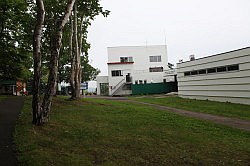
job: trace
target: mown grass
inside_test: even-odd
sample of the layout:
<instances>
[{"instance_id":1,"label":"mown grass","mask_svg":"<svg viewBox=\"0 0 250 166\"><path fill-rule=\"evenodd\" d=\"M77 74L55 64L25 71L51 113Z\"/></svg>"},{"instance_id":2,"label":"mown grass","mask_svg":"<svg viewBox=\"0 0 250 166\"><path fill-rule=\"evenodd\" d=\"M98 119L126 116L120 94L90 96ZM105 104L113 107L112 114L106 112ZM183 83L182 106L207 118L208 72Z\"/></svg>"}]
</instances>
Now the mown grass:
<instances>
[{"instance_id":1,"label":"mown grass","mask_svg":"<svg viewBox=\"0 0 250 166\"><path fill-rule=\"evenodd\" d=\"M191 165L248 165L250 162L250 133L243 131L195 119L184 117L165 111L155 110L145 106L124 102L100 100L96 99L86 99L82 101L70 101L60 98L55 98L54 100L50 123L43 126L33 126L31 123L31 99L27 98L15 131L15 141L17 148L20 165L34 165L38 166L51 165Z\"/></svg>"},{"instance_id":2,"label":"mown grass","mask_svg":"<svg viewBox=\"0 0 250 166\"><path fill-rule=\"evenodd\" d=\"M207 113L210 114L223 116L228 117L250 120L250 107L249 105L237 104L225 102L219 102L204 100L187 99L178 97L169 97L157 98L153 96L147 96L145 97L132 97L129 99L145 102L171 107L187 110L197 112Z\"/></svg>"},{"instance_id":3,"label":"mown grass","mask_svg":"<svg viewBox=\"0 0 250 166\"><path fill-rule=\"evenodd\" d=\"M5 100L3 99L8 98L4 95L0 95L0 101Z\"/></svg>"}]
</instances>

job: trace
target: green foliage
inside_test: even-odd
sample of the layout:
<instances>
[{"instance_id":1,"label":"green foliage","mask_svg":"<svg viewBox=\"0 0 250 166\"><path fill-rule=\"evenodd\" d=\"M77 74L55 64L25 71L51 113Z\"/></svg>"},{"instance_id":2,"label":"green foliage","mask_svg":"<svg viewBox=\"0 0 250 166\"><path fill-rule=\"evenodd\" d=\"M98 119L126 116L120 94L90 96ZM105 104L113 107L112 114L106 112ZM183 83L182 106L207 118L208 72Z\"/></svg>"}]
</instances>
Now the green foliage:
<instances>
[{"instance_id":1,"label":"green foliage","mask_svg":"<svg viewBox=\"0 0 250 166\"><path fill-rule=\"evenodd\" d=\"M78 4L79 5L78 9L81 20L78 21L82 21L82 29L79 30L82 31L82 45L80 46L82 51L81 63L82 69L82 82L91 81L89 80L94 80L96 77L100 72L100 70L96 68L95 68L89 64L88 55L88 50L89 50L91 46L87 41L88 28L91 24L91 23L97 15L101 14L105 17L107 17L109 15L110 11L106 10L103 10L103 7L100 6L100 0L88 0L84 1L79 1Z\"/></svg>"},{"instance_id":2,"label":"green foliage","mask_svg":"<svg viewBox=\"0 0 250 166\"><path fill-rule=\"evenodd\" d=\"M32 56L32 51L33 31L35 23L36 9L35 1L29 0L1 0L0 5L0 79L12 79L21 78L28 81L32 74L29 69L32 68L33 61ZM46 11L44 29L43 27L42 46L42 82L47 82L48 72L48 68L51 50L51 39L58 24L59 18L63 15L67 1L63 0L44 0L45 9ZM83 67L85 68L84 73L83 80L90 80L96 77L94 76L99 73L99 70L92 67L88 62L88 52L90 45L87 41L87 30L95 16L101 14L106 17L110 12L105 10L100 6L100 0L85 0L78 2L79 14L78 22L81 23L81 19L84 15L84 19L81 31L83 32L83 41L81 46L82 54L84 61ZM68 82L69 71L68 65L69 67L69 46L68 48L69 42L70 25L68 23L64 29L62 45L60 52L59 71L59 81L64 81Z\"/></svg>"},{"instance_id":3,"label":"green foliage","mask_svg":"<svg viewBox=\"0 0 250 166\"><path fill-rule=\"evenodd\" d=\"M90 48L90 44L87 41L88 28L91 24L91 23L97 15L101 14L105 17L107 17L109 15L110 11L106 10L103 10L103 7L100 6L100 0L86 0L84 1L79 1L78 4L79 5L78 7L79 15L78 13L79 18L79 22L83 19L82 29L79 30L83 32L83 40L81 48L83 51L83 55L87 56L88 54L88 49Z\"/></svg>"},{"instance_id":4,"label":"green foliage","mask_svg":"<svg viewBox=\"0 0 250 166\"><path fill-rule=\"evenodd\" d=\"M94 68L94 67L90 65L88 59L86 59L82 57L81 59L82 73L82 82L85 82L90 81L95 79L96 77L100 72L101 71L97 68Z\"/></svg>"},{"instance_id":5,"label":"green foliage","mask_svg":"<svg viewBox=\"0 0 250 166\"><path fill-rule=\"evenodd\" d=\"M69 101L59 97L54 99L50 123L44 126L33 126L30 122L30 99L26 98L25 104L16 128L15 139L20 165L248 165L249 161L250 137L250 133L195 119L181 116L165 111L156 110L148 107L131 103L123 102L94 99L87 99L83 101Z\"/></svg>"},{"instance_id":6,"label":"green foliage","mask_svg":"<svg viewBox=\"0 0 250 166\"><path fill-rule=\"evenodd\" d=\"M78 38L80 38L81 37L82 43L78 43L81 51L81 55L82 77L82 82L93 80L94 80L99 73L101 73L99 69L93 67L89 62L88 56L88 52L91 46L89 42L88 44L87 38L88 32L88 28L91 24L91 23L97 15L101 14L105 17L107 17L110 12L110 11L102 9L104 8L100 6L100 0L86 0L82 1L77 1L78 9L78 15L77 13L78 19L78 29L79 33L82 33L82 37L78 33ZM70 23L68 23L65 27L63 37L62 46L60 51L59 72L59 82L66 81L64 82L69 82L70 78L70 68L69 45L70 27Z\"/></svg>"},{"instance_id":7,"label":"green foliage","mask_svg":"<svg viewBox=\"0 0 250 166\"><path fill-rule=\"evenodd\" d=\"M90 64L86 63L84 63L83 66L82 78L82 82L85 82L90 81L96 79L96 77L100 72L100 70L91 66Z\"/></svg>"},{"instance_id":8,"label":"green foliage","mask_svg":"<svg viewBox=\"0 0 250 166\"><path fill-rule=\"evenodd\" d=\"M21 78L27 80L31 75L30 69L32 64L32 57L31 59L32 51L32 30L30 25L32 24L33 20L29 13L28 14L29 3L24 0L2 0L0 3L0 62L1 60L0 69L0 75L1 79L12 79Z\"/></svg>"}]
</instances>

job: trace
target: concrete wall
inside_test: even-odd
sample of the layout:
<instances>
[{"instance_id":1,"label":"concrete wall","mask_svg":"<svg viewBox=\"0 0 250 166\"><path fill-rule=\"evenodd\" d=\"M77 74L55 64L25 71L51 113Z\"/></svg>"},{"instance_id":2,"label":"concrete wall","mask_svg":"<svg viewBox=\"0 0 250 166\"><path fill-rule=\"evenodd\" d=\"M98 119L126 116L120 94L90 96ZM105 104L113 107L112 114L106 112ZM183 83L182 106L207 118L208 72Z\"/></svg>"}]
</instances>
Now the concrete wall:
<instances>
[{"instance_id":1,"label":"concrete wall","mask_svg":"<svg viewBox=\"0 0 250 166\"><path fill-rule=\"evenodd\" d=\"M149 72L149 68L152 67L163 67L163 70L169 70L168 65L167 50L165 45L157 45L153 46L129 46L113 47L109 47L108 50L108 67L109 83L110 87L114 87L120 82L121 82L126 79L126 74L129 72L132 78L132 83L135 84L135 82L141 80L144 82L146 79L147 83L158 83L163 82L163 80L164 72ZM120 57L132 57L134 62L130 63L119 63L120 61ZM113 70L122 70L122 72L123 76L116 77L112 77L111 72ZM161 56L161 62L150 62L149 56ZM110 88L110 93L111 95L112 91Z\"/></svg>"},{"instance_id":2,"label":"concrete wall","mask_svg":"<svg viewBox=\"0 0 250 166\"><path fill-rule=\"evenodd\" d=\"M245 48L228 52L207 57L187 62L177 64L177 74L178 84L179 96L186 98L206 99L225 102L226 101L236 103L250 104L250 47ZM199 70L212 68L225 66L227 67L231 65L236 65L240 66L238 70L210 73L201 74L184 76L184 73L190 71L195 71Z\"/></svg>"},{"instance_id":3,"label":"concrete wall","mask_svg":"<svg viewBox=\"0 0 250 166\"><path fill-rule=\"evenodd\" d=\"M149 62L149 56L162 55L162 62L164 62L160 64L168 64L167 51L166 45L151 45L149 46L128 46L112 47L108 47L108 62L120 62L120 57L127 57L132 56L135 63L135 70L144 70L145 68L145 66L158 66L160 62Z\"/></svg>"},{"instance_id":4,"label":"concrete wall","mask_svg":"<svg viewBox=\"0 0 250 166\"><path fill-rule=\"evenodd\" d=\"M97 82L97 95L101 95L100 86L101 83L108 83L108 76L97 76L96 80Z\"/></svg>"}]
</instances>

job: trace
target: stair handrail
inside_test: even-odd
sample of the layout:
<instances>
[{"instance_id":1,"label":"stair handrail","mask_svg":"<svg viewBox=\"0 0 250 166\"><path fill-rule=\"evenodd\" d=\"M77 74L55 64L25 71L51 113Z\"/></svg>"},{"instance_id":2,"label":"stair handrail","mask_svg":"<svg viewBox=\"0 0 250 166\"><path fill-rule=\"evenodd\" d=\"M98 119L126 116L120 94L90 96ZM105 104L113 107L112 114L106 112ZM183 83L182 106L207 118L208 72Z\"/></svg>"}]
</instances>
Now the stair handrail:
<instances>
[{"instance_id":1,"label":"stair handrail","mask_svg":"<svg viewBox=\"0 0 250 166\"><path fill-rule=\"evenodd\" d=\"M121 85L120 84L124 82L125 78L124 78L114 86L115 87L111 89L111 94L112 96ZM117 89L117 87L118 87L118 88Z\"/></svg>"}]
</instances>

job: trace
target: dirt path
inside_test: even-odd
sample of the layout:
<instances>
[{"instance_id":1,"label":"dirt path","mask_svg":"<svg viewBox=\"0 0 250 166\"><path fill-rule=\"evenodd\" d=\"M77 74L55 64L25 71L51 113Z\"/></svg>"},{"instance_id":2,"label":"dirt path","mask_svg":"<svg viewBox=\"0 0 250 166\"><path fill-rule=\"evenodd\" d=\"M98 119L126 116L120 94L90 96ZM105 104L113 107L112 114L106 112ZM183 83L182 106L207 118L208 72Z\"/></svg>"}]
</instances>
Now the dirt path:
<instances>
[{"instance_id":1,"label":"dirt path","mask_svg":"<svg viewBox=\"0 0 250 166\"><path fill-rule=\"evenodd\" d=\"M13 138L12 136L16 122L19 113L22 108L24 102L24 98L20 97L10 97L2 101L0 101L0 166L13 166L18 165L18 164L15 152L13 149Z\"/></svg>"},{"instance_id":2,"label":"dirt path","mask_svg":"<svg viewBox=\"0 0 250 166\"><path fill-rule=\"evenodd\" d=\"M195 112L169 107L156 104L154 104L143 102L132 100L128 99L130 98L122 97L109 97L99 96L101 97L96 96L94 97L88 97L91 98L98 98L110 100L114 100L124 102L131 102L148 106L154 108L162 110L168 111L181 115L189 117L194 117L194 118L206 120L211 121L216 123L225 125L231 127L244 130L246 131L250 131L250 121L246 120L237 119L235 118L231 118L220 116L203 113L197 112Z\"/></svg>"},{"instance_id":3,"label":"dirt path","mask_svg":"<svg viewBox=\"0 0 250 166\"><path fill-rule=\"evenodd\" d=\"M135 103L141 104L152 107L157 109L169 111L177 114L200 119L211 121L216 123L225 125L231 127L248 131L250 131L250 121L238 119L225 117L214 115L204 113L187 111L186 110L178 109L170 107L153 104L144 102L128 100L127 101Z\"/></svg>"}]
</instances>

